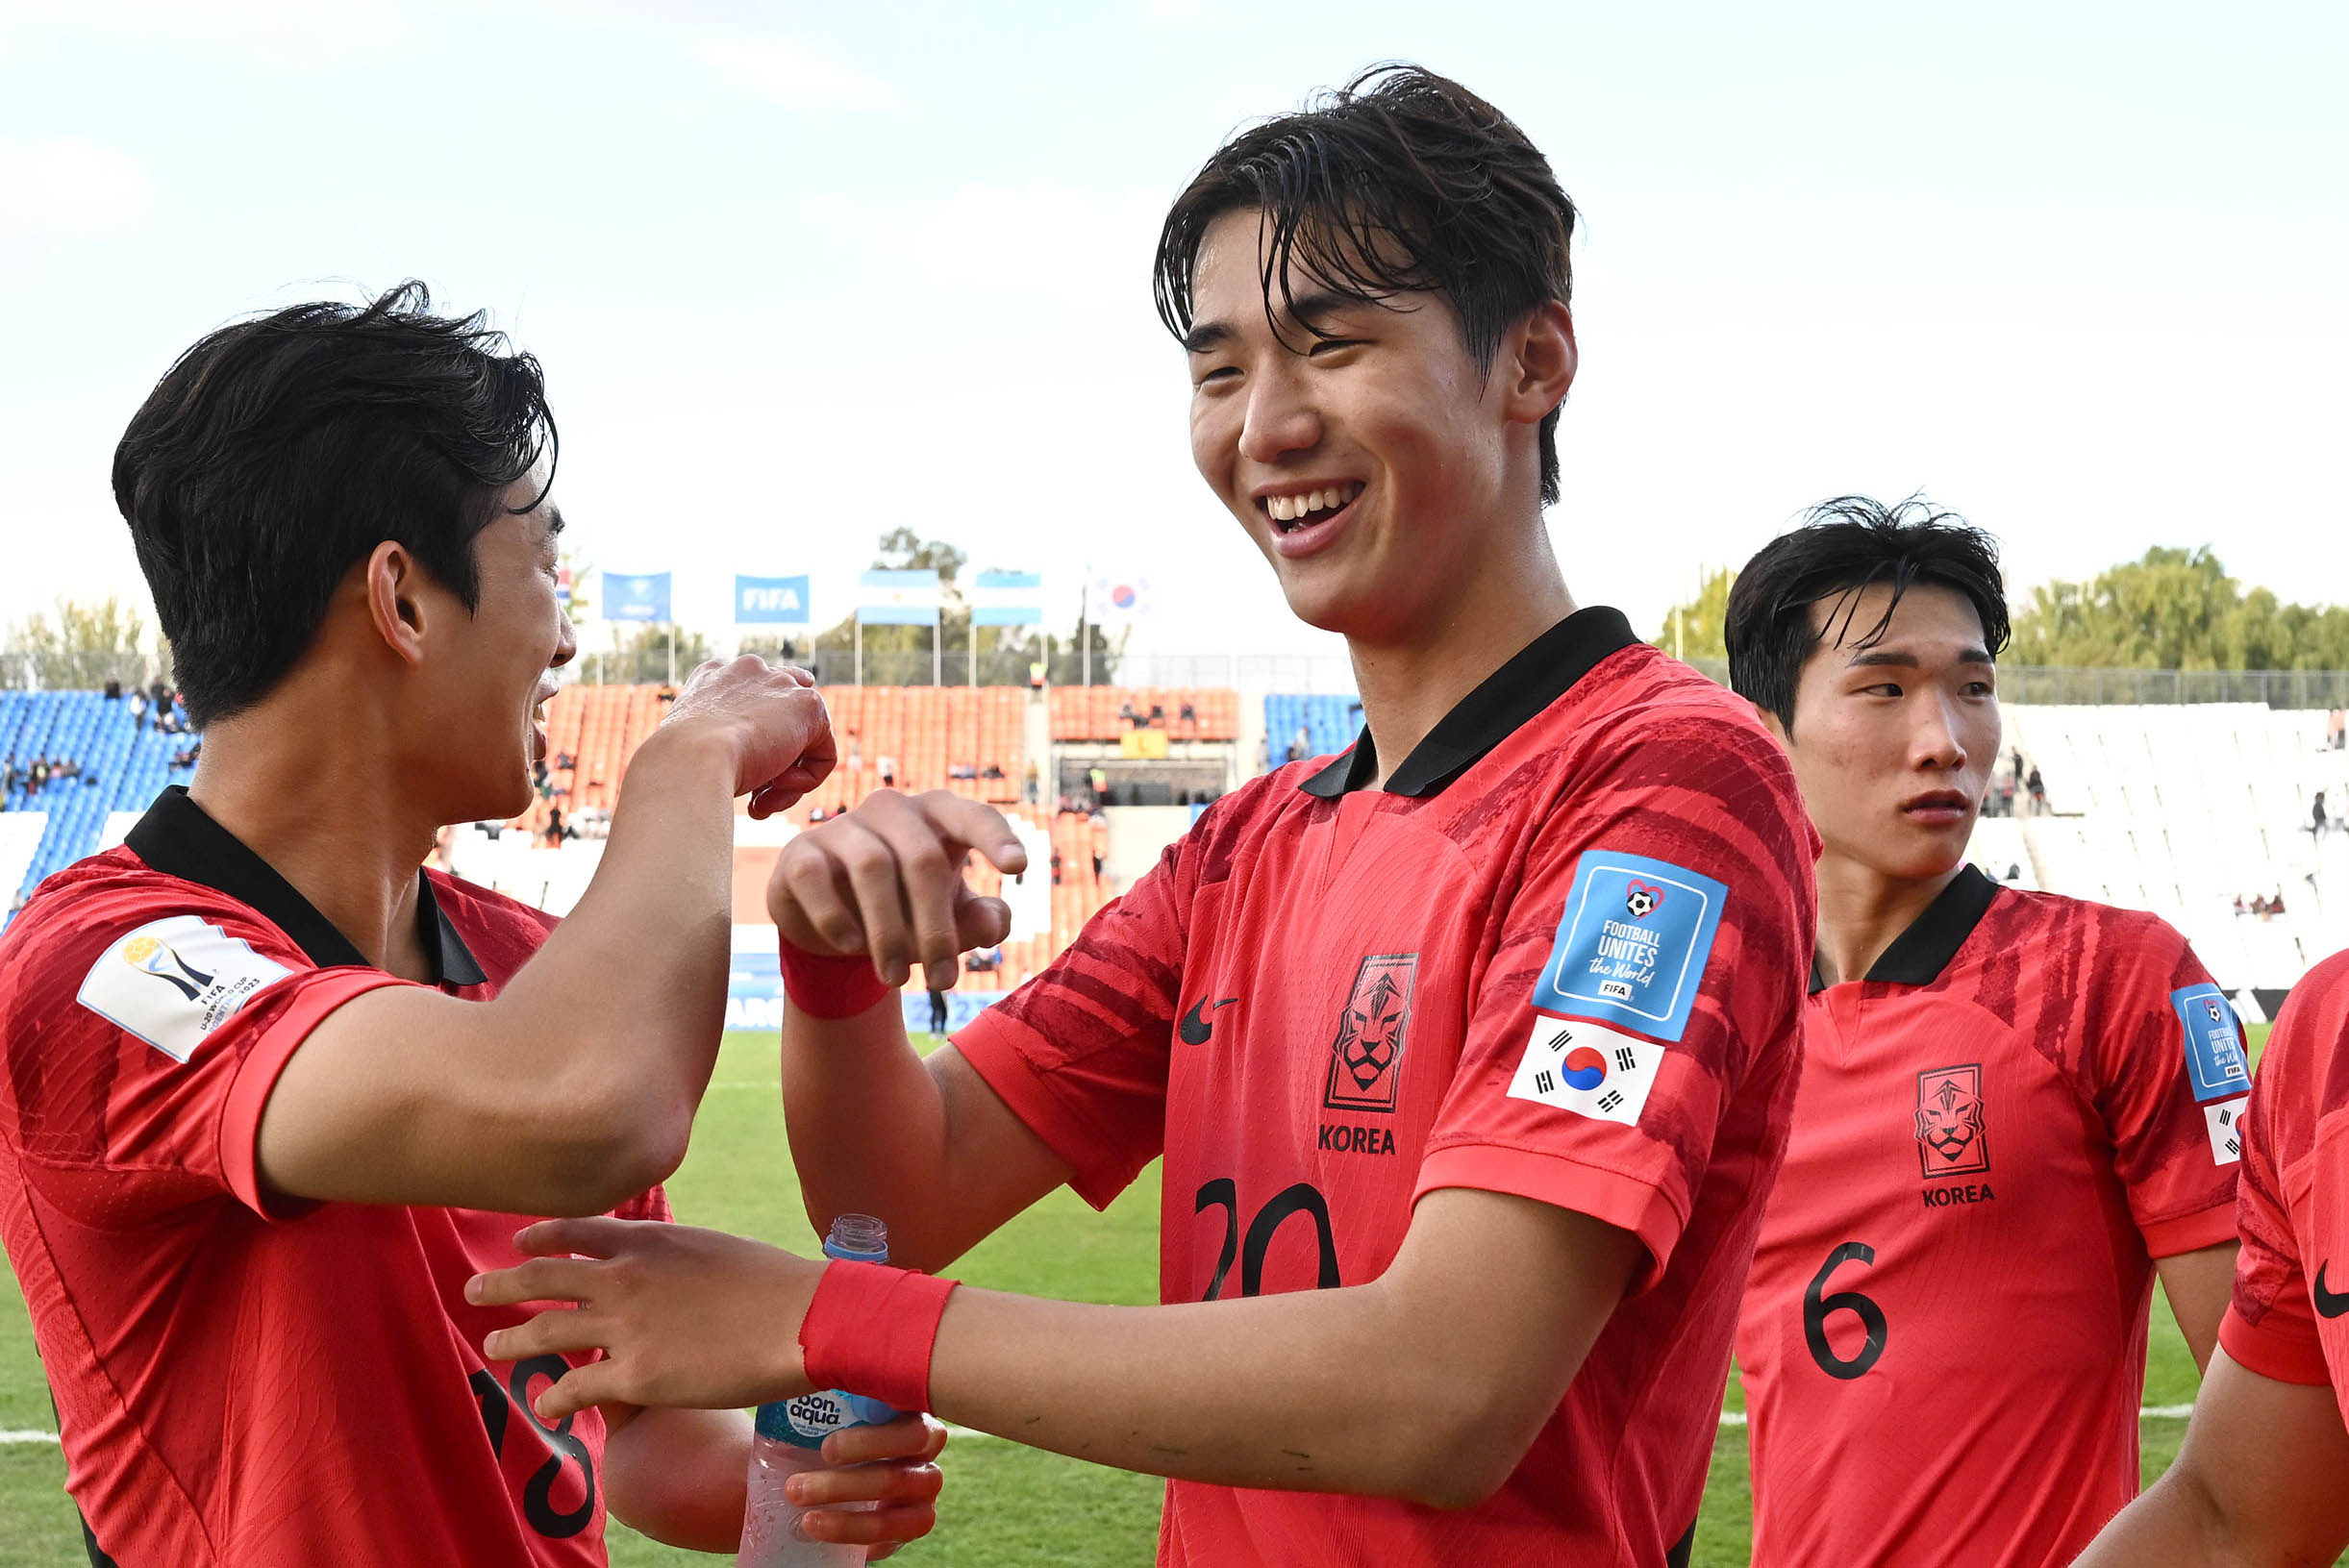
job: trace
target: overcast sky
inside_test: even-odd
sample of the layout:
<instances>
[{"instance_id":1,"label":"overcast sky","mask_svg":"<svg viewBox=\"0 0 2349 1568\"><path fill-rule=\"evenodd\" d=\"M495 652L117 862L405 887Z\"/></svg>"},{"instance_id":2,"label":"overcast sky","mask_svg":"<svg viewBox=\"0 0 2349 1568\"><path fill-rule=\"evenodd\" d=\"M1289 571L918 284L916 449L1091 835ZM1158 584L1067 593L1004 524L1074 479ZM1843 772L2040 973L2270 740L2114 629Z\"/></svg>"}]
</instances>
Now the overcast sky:
<instances>
[{"instance_id":1,"label":"overcast sky","mask_svg":"<svg viewBox=\"0 0 2349 1568\"><path fill-rule=\"evenodd\" d=\"M2236 575L2303 600L2349 601L2340 464L2349 411L2347 6L1721 6L1145 3L1071 5L433 4L426 0L0 0L0 621L66 594L142 593L106 483L112 445L156 376L197 335L248 311L421 277L449 309L484 309L544 361L564 443L558 493L584 556L615 571L678 570L680 617L723 635L730 572L812 570L825 619L885 529L907 522L989 564L1055 573L1070 622L1083 568L1156 579L1156 646L1223 653L1324 646L1287 618L1268 571L1188 465L1186 370L1148 300L1150 247L1166 202L1227 132L1385 57L1417 59L1492 98L1544 148L1586 216L1575 261L1582 372L1562 425L1565 493L1550 523L1577 598L1622 605L1645 633L1707 564L1738 561L1808 502L1841 491L1927 492L2001 535L2015 585L2090 572L2154 544L2213 544Z\"/></svg>"}]
</instances>

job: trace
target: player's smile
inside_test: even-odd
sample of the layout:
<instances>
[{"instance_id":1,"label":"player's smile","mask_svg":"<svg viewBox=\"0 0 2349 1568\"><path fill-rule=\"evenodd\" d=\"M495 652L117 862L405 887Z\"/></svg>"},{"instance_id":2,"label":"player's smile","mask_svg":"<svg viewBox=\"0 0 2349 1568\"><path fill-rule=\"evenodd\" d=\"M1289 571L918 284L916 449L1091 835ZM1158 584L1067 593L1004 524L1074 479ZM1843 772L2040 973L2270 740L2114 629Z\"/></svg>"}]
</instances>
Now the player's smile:
<instances>
[{"instance_id":1,"label":"player's smile","mask_svg":"<svg viewBox=\"0 0 2349 1568\"><path fill-rule=\"evenodd\" d=\"M1291 482L1260 486L1253 495L1254 506L1268 528L1271 546L1284 559L1296 560L1314 554L1334 543L1356 514L1357 505L1367 487L1363 481L1349 479Z\"/></svg>"}]
</instances>

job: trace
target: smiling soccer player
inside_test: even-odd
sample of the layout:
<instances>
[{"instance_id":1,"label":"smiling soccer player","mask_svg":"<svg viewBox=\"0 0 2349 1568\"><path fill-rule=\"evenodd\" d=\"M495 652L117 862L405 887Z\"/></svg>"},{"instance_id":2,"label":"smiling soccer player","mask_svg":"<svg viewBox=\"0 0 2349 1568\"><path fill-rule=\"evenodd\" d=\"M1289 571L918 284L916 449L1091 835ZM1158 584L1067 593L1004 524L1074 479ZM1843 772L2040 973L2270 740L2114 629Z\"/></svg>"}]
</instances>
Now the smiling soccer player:
<instances>
[{"instance_id":1,"label":"smiling soccer player","mask_svg":"<svg viewBox=\"0 0 2349 1568\"><path fill-rule=\"evenodd\" d=\"M2198 1364L2207 1361L2229 1287L2237 1121L2248 1083L2236 1016L2177 932L2153 915L1994 884L1963 857L2002 738L1994 660L2009 626L1994 547L1985 535L1916 501L1891 508L1847 496L1762 549L1736 579L1726 622L1732 679L1786 745L1825 848L1818 865L1819 933L1791 1143L1765 1222L1737 1332L1737 1357L1749 1401L1757 1566L1864 1563L1905 1568L2031 1568L2066 1562L2138 1488L2137 1423L2152 1282L2158 1273Z\"/></svg>"},{"instance_id":2,"label":"smiling soccer player","mask_svg":"<svg viewBox=\"0 0 2349 1568\"><path fill-rule=\"evenodd\" d=\"M1618 611L1574 606L1541 514L1557 491L1556 419L1577 364L1567 300L1571 208L1540 154L1494 108L1442 78L1400 68L1237 137L1190 184L1163 226L1160 301L1190 364L1193 458L1301 618L1347 637L1367 723L1347 756L1291 764L1224 798L1037 978L923 1061L909 1047L890 986L1002 933L1005 912L959 882L964 846L1020 863L1003 820L974 802L882 793L783 851L769 894L786 944L785 1099L810 1212L885 1215L897 1259L937 1270L1062 1183L1102 1206L1162 1156L1162 1307L1113 1309L1008 1296L862 1265L820 1266L729 1237L598 1221L537 1227L526 1246L612 1259L543 1258L486 1282L485 1300L583 1299L495 1340L501 1355L600 1344L612 1356L557 1383L545 1409L609 1397L718 1405L837 1382L1062 1453L1169 1477L1161 1560L1212 1565L1685 1560L1714 1433L1737 1297L1795 1090L1802 967L1812 943L1812 838L1786 760L1743 704L1635 638Z\"/></svg>"}]
</instances>

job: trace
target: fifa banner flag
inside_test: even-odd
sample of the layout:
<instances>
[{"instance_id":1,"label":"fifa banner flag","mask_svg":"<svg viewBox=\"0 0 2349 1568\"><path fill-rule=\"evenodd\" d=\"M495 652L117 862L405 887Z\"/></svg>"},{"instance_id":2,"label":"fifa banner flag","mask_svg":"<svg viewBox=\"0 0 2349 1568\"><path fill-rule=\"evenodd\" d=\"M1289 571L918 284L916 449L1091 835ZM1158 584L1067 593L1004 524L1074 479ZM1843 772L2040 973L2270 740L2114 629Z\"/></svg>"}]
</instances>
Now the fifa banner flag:
<instances>
[{"instance_id":1,"label":"fifa banner flag","mask_svg":"<svg viewBox=\"0 0 2349 1568\"><path fill-rule=\"evenodd\" d=\"M756 577L737 574L735 581L735 621L737 625L784 624L806 625L810 620L810 578L806 575L780 577Z\"/></svg>"},{"instance_id":2,"label":"fifa banner flag","mask_svg":"<svg viewBox=\"0 0 2349 1568\"><path fill-rule=\"evenodd\" d=\"M1093 582L1088 608L1089 618L1094 624L1110 627L1128 625L1144 618L1150 613L1150 585L1148 579L1136 577L1098 577Z\"/></svg>"},{"instance_id":3,"label":"fifa banner flag","mask_svg":"<svg viewBox=\"0 0 2349 1568\"><path fill-rule=\"evenodd\" d=\"M938 574L934 570L901 570L878 569L862 572L859 581L858 619L864 624L937 626L941 599Z\"/></svg>"},{"instance_id":4,"label":"fifa banner flag","mask_svg":"<svg viewBox=\"0 0 2349 1568\"><path fill-rule=\"evenodd\" d=\"M973 626L1018 626L1040 625L1043 620L1043 585L1041 573L984 570L975 576L970 594Z\"/></svg>"},{"instance_id":5,"label":"fifa banner flag","mask_svg":"<svg viewBox=\"0 0 2349 1568\"><path fill-rule=\"evenodd\" d=\"M631 621L667 623L671 621L671 574L666 572L627 576L607 571L602 574L603 618L610 621Z\"/></svg>"}]
</instances>

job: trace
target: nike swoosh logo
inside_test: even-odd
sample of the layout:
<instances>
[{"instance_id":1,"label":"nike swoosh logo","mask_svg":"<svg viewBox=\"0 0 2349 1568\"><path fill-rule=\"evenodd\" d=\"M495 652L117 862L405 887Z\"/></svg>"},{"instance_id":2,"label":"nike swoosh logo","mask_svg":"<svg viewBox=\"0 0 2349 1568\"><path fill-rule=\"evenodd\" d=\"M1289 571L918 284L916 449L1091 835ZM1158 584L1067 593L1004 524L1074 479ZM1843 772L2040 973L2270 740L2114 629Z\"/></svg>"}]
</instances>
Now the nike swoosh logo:
<instances>
[{"instance_id":1,"label":"nike swoosh logo","mask_svg":"<svg viewBox=\"0 0 2349 1568\"><path fill-rule=\"evenodd\" d=\"M1202 1009L1219 1009L1236 1002L1237 998L1226 998L1210 1004L1203 998L1181 1019L1178 1033L1184 1043L1195 1046L1208 1043L1212 1034L1212 1023L1202 1016Z\"/></svg>"},{"instance_id":2,"label":"nike swoosh logo","mask_svg":"<svg viewBox=\"0 0 2349 1568\"><path fill-rule=\"evenodd\" d=\"M2328 1319L2338 1317L2349 1310L2349 1293L2336 1293L2327 1289L2326 1271L2330 1259L2320 1264L2312 1285L2313 1303L2318 1313Z\"/></svg>"}]
</instances>

